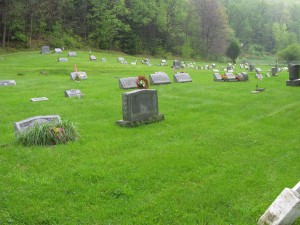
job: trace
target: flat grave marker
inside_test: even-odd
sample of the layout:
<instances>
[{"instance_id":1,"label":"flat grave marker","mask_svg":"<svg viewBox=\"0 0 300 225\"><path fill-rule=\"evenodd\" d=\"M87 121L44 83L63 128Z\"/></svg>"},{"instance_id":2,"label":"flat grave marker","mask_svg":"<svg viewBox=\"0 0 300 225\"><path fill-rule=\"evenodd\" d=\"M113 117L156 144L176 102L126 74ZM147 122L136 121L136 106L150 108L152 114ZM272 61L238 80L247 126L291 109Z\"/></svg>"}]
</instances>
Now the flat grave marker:
<instances>
[{"instance_id":1,"label":"flat grave marker","mask_svg":"<svg viewBox=\"0 0 300 225\"><path fill-rule=\"evenodd\" d=\"M137 88L137 83L136 85L137 77L128 77L126 78L120 78L119 81L119 87L122 89L126 89Z\"/></svg>"},{"instance_id":2,"label":"flat grave marker","mask_svg":"<svg viewBox=\"0 0 300 225\"><path fill-rule=\"evenodd\" d=\"M49 99L46 97L40 97L38 98L31 98L31 101L34 102L46 101Z\"/></svg>"},{"instance_id":3,"label":"flat grave marker","mask_svg":"<svg viewBox=\"0 0 300 225\"><path fill-rule=\"evenodd\" d=\"M0 80L0 86L15 86L16 84L15 80Z\"/></svg>"},{"instance_id":4,"label":"flat grave marker","mask_svg":"<svg viewBox=\"0 0 300 225\"><path fill-rule=\"evenodd\" d=\"M80 90L76 89L72 89L70 90L66 90L65 92L65 96L70 98L75 97L79 98L83 97L83 94Z\"/></svg>"},{"instance_id":5,"label":"flat grave marker","mask_svg":"<svg viewBox=\"0 0 300 225\"><path fill-rule=\"evenodd\" d=\"M77 56L76 52L72 51L73 52L68 52L68 56L71 57L76 57Z\"/></svg>"},{"instance_id":6,"label":"flat grave marker","mask_svg":"<svg viewBox=\"0 0 300 225\"><path fill-rule=\"evenodd\" d=\"M58 62L68 62L68 59L66 58L58 58Z\"/></svg>"},{"instance_id":7,"label":"flat grave marker","mask_svg":"<svg viewBox=\"0 0 300 225\"><path fill-rule=\"evenodd\" d=\"M170 84L171 82L168 76L165 72L155 72L155 74L150 74L149 76L150 84L156 85L163 84Z\"/></svg>"},{"instance_id":8,"label":"flat grave marker","mask_svg":"<svg viewBox=\"0 0 300 225\"><path fill-rule=\"evenodd\" d=\"M74 80L84 80L88 78L86 72L72 72L71 74L70 72L71 79Z\"/></svg>"},{"instance_id":9,"label":"flat grave marker","mask_svg":"<svg viewBox=\"0 0 300 225\"><path fill-rule=\"evenodd\" d=\"M178 73L174 75L174 82L180 83L191 82L192 82L192 80L188 73Z\"/></svg>"},{"instance_id":10,"label":"flat grave marker","mask_svg":"<svg viewBox=\"0 0 300 225\"><path fill-rule=\"evenodd\" d=\"M213 75L214 81L223 81L222 76L218 73L214 73Z\"/></svg>"}]
</instances>

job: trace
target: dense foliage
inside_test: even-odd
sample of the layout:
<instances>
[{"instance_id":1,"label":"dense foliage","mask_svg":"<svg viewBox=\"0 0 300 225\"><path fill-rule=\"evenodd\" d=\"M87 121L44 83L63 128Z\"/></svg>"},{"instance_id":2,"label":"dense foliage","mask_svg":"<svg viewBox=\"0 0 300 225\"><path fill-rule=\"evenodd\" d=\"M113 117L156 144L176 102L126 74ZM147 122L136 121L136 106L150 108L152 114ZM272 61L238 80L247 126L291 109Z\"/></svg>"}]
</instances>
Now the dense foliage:
<instances>
[{"instance_id":1,"label":"dense foliage","mask_svg":"<svg viewBox=\"0 0 300 225\"><path fill-rule=\"evenodd\" d=\"M130 54L144 53L156 55L165 56L170 53L186 57L201 56L209 59L224 54L229 44L228 40L236 38L242 43L242 51L253 54L264 51L275 53L300 40L300 18L298 14L300 7L299 1L293 0L286 1L274 0L169 0L56 0L49 1L44 0L0 0L0 37L2 41L2 47L10 46L15 47L33 47L46 43L54 47L80 47L84 44L95 48L121 50Z\"/></svg>"}]
</instances>

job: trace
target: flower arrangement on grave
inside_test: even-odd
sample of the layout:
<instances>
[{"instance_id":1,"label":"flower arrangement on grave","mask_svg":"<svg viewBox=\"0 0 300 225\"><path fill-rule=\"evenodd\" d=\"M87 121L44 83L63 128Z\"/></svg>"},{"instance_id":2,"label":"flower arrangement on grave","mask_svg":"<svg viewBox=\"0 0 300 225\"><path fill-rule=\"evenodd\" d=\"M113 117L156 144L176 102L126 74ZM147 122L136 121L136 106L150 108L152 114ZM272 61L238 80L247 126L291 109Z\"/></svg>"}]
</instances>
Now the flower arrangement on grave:
<instances>
[{"instance_id":1,"label":"flower arrangement on grave","mask_svg":"<svg viewBox=\"0 0 300 225\"><path fill-rule=\"evenodd\" d=\"M242 78L238 75L235 76L235 77L237 81L240 81L241 79Z\"/></svg>"},{"instance_id":2,"label":"flower arrangement on grave","mask_svg":"<svg viewBox=\"0 0 300 225\"><path fill-rule=\"evenodd\" d=\"M220 77L223 78L221 79L225 81L229 79L228 78L226 74L224 74Z\"/></svg>"},{"instance_id":3,"label":"flower arrangement on grave","mask_svg":"<svg viewBox=\"0 0 300 225\"><path fill-rule=\"evenodd\" d=\"M149 83L146 77L144 76L139 75L136 82L137 86L137 88L142 89L148 89L149 85Z\"/></svg>"}]
</instances>

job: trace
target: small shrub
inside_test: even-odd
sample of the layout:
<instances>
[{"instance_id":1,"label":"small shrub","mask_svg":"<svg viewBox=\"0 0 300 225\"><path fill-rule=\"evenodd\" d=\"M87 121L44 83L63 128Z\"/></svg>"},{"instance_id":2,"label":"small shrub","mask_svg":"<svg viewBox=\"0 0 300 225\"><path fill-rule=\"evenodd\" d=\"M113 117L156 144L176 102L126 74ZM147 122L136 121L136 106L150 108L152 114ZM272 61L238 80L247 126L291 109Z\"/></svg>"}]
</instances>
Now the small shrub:
<instances>
[{"instance_id":1,"label":"small shrub","mask_svg":"<svg viewBox=\"0 0 300 225\"><path fill-rule=\"evenodd\" d=\"M74 141L78 139L78 133L76 128L74 124L68 121L62 121L64 122L57 123L53 123L37 124L27 131L21 133L17 135L17 142L22 144L26 146L37 145L54 145L68 142L69 141Z\"/></svg>"}]
</instances>

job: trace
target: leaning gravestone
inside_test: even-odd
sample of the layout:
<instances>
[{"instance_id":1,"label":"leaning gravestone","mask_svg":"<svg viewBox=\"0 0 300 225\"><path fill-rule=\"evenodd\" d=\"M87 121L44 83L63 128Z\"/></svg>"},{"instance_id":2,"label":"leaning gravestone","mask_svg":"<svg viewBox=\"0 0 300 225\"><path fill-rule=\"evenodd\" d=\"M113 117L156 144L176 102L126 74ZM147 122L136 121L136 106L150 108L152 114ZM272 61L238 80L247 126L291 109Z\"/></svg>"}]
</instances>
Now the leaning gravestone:
<instances>
[{"instance_id":1,"label":"leaning gravestone","mask_svg":"<svg viewBox=\"0 0 300 225\"><path fill-rule=\"evenodd\" d=\"M68 56L71 57L76 57L77 56L76 52L68 52Z\"/></svg>"},{"instance_id":2,"label":"leaning gravestone","mask_svg":"<svg viewBox=\"0 0 300 225\"><path fill-rule=\"evenodd\" d=\"M16 85L16 84L15 80L0 80L0 86L12 86Z\"/></svg>"},{"instance_id":3,"label":"leaning gravestone","mask_svg":"<svg viewBox=\"0 0 300 225\"><path fill-rule=\"evenodd\" d=\"M223 81L222 76L218 73L214 73L213 75L214 81Z\"/></svg>"},{"instance_id":4,"label":"leaning gravestone","mask_svg":"<svg viewBox=\"0 0 300 225\"><path fill-rule=\"evenodd\" d=\"M280 194L274 201L266 211L260 218L258 222L259 225L290 225L294 223L300 216L300 181L293 189L285 188Z\"/></svg>"},{"instance_id":5,"label":"leaning gravestone","mask_svg":"<svg viewBox=\"0 0 300 225\"><path fill-rule=\"evenodd\" d=\"M149 76L150 84L156 85L163 84L170 84L171 82L168 76L165 72L155 72L155 74L150 74Z\"/></svg>"},{"instance_id":6,"label":"leaning gravestone","mask_svg":"<svg viewBox=\"0 0 300 225\"><path fill-rule=\"evenodd\" d=\"M50 49L50 47L48 46L42 46L41 49L41 54L47 54L51 52Z\"/></svg>"},{"instance_id":7,"label":"leaning gravestone","mask_svg":"<svg viewBox=\"0 0 300 225\"><path fill-rule=\"evenodd\" d=\"M128 92L122 94L122 103L123 119L115 122L120 126L130 127L137 126L141 124L147 124L163 120L165 115L158 113L158 99L156 90L143 89L139 89L134 91Z\"/></svg>"},{"instance_id":8,"label":"leaning gravestone","mask_svg":"<svg viewBox=\"0 0 300 225\"><path fill-rule=\"evenodd\" d=\"M137 83L136 85L137 77L128 77L126 78L120 78L119 81L119 87L122 89L126 89L137 88Z\"/></svg>"},{"instance_id":9,"label":"leaning gravestone","mask_svg":"<svg viewBox=\"0 0 300 225\"><path fill-rule=\"evenodd\" d=\"M294 64L290 64L289 67L289 80L286 81L286 85L289 86L300 86L300 65Z\"/></svg>"},{"instance_id":10,"label":"leaning gravestone","mask_svg":"<svg viewBox=\"0 0 300 225\"><path fill-rule=\"evenodd\" d=\"M92 55L90 55L90 60L93 61L91 60L96 60L96 56Z\"/></svg>"},{"instance_id":11,"label":"leaning gravestone","mask_svg":"<svg viewBox=\"0 0 300 225\"><path fill-rule=\"evenodd\" d=\"M174 82L182 83L187 82L192 82L192 80L188 73L178 73L173 76L174 78Z\"/></svg>"},{"instance_id":12,"label":"leaning gravestone","mask_svg":"<svg viewBox=\"0 0 300 225\"><path fill-rule=\"evenodd\" d=\"M65 92L65 96L70 98L74 97L81 98L83 95L81 91L77 89L73 89L69 90L66 90Z\"/></svg>"},{"instance_id":13,"label":"leaning gravestone","mask_svg":"<svg viewBox=\"0 0 300 225\"><path fill-rule=\"evenodd\" d=\"M66 58L58 58L58 62L68 62L68 59Z\"/></svg>"},{"instance_id":14,"label":"leaning gravestone","mask_svg":"<svg viewBox=\"0 0 300 225\"><path fill-rule=\"evenodd\" d=\"M74 80L84 80L88 78L86 72L72 72L71 74L70 72L71 79Z\"/></svg>"},{"instance_id":15,"label":"leaning gravestone","mask_svg":"<svg viewBox=\"0 0 300 225\"><path fill-rule=\"evenodd\" d=\"M37 116L33 117L17 122L14 123L15 134L21 133L26 131L31 128L35 125L37 124L40 125L45 123L56 122L61 122L61 119L59 115L48 115L46 116Z\"/></svg>"}]
</instances>

